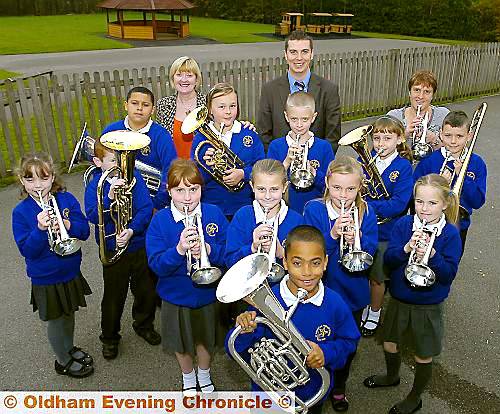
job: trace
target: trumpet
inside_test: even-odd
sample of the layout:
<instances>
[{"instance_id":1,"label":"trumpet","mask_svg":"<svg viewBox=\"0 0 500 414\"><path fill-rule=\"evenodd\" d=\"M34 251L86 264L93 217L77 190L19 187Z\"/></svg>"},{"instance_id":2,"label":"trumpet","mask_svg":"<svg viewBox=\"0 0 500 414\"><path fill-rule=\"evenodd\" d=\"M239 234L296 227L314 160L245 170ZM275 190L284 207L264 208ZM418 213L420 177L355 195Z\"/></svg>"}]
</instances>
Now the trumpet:
<instances>
[{"instance_id":1,"label":"trumpet","mask_svg":"<svg viewBox=\"0 0 500 414\"><path fill-rule=\"evenodd\" d=\"M285 270L280 264L276 262L276 254L278 239L279 217L279 212L273 221L273 233L271 237L271 246L269 252L267 253L270 259L271 267L267 278L269 282L273 283L278 282L283 278L285 274ZM264 223L269 225L268 218L269 209L264 209L265 214L265 218ZM261 253L261 246L260 244L257 253Z\"/></svg>"},{"instance_id":2,"label":"trumpet","mask_svg":"<svg viewBox=\"0 0 500 414\"><path fill-rule=\"evenodd\" d=\"M351 146L358 154L364 169L366 177L363 182L364 195L368 195L374 199L389 198L389 194L383 181L380 173L376 167L375 162L376 158L382 155L382 151L379 151L375 157L372 157L368 148L368 136L370 135L373 128L371 125L366 125L355 129L342 137L339 142L339 145L347 146Z\"/></svg>"},{"instance_id":3,"label":"trumpet","mask_svg":"<svg viewBox=\"0 0 500 414\"><path fill-rule=\"evenodd\" d=\"M69 236L63 221L55 196L49 193L47 204L44 200L41 191L37 191L42 210L48 212L49 216L48 240L51 251L58 255L63 256L70 255L81 249L81 243L77 238L73 238Z\"/></svg>"},{"instance_id":4,"label":"trumpet","mask_svg":"<svg viewBox=\"0 0 500 414\"><path fill-rule=\"evenodd\" d=\"M150 139L147 135L130 131L115 131L104 134L99 142L107 148L115 152L117 160L117 165L103 172L99 180L97 187L98 222L99 244L99 253L101 261L104 265L109 265L116 262L126 250L127 245L120 247L116 246L115 251L110 251L106 245L106 240L122 233L128 226L133 217L132 214L133 188L136 182L134 175L134 164L136 151L150 144ZM115 189L114 199L111 201L109 209L104 209L104 188L108 177L114 177L125 180L125 185ZM106 234L105 223L105 213L109 213L115 226L115 232L110 234Z\"/></svg>"},{"instance_id":5,"label":"trumpet","mask_svg":"<svg viewBox=\"0 0 500 414\"><path fill-rule=\"evenodd\" d=\"M412 136L412 144L411 148L413 155L414 160L418 161L430 155L433 151L431 145L426 142L426 137L428 126L429 117L429 113L427 111L421 123L416 127L414 129ZM416 116L419 117L421 110L421 105L417 105L417 112ZM420 137L417 136L420 135Z\"/></svg>"},{"instance_id":6,"label":"trumpet","mask_svg":"<svg viewBox=\"0 0 500 414\"><path fill-rule=\"evenodd\" d=\"M315 176L310 170L308 164L308 154L309 146L307 142L303 145L300 144L300 136L298 133L296 136L296 143L299 147L299 151L296 155L290 166L290 180L292 184L298 189L306 189L312 186L314 182Z\"/></svg>"},{"instance_id":7,"label":"trumpet","mask_svg":"<svg viewBox=\"0 0 500 414\"><path fill-rule=\"evenodd\" d=\"M340 238L340 263L350 272L360 272L365 270L373 264L373 257L368 253L361 250L361 248L359 218L359 212L357 206L353 206L350 210L351 216L353 217L355 238L353 245L346 243L344 237L344 232L348 231L349 229L344 228ZM345 200L341 200L341 216L345 214Z\"/></svg>"},{"instance_id":8,"label":"trumpet","mask_svg":"<svg viewBox=\"0 0 500 414\"><path fill-rule=\"evenodd\" d=\"M185 221L185 226L195 226L200 244L200 258L193 263L192 253L189 248L186 253L187 259L187 271L194 283L199 284L210 284L218 280L222 274L221 270L210 265L206 248L202 224L200 215L196 214L194 218L195 223L192 223L188 214L188 209L185 205L184 209Z\"/></svg>"},{"instance_id":9,"label":"trumpet","mask_svg":"<svg viewBox=\"0 0 500 414\"><path fill-rule=\"evenodd\" d=\"M232 187L223 181L223 179L228 169L243 169L245 165L243 161L224 143L220 137L220 133L216 134L210 127L207 121L208 117L208 109L204 106L200 106L191 112L185 119L182 124L181 129L184 134L188 134L193 132L197 129L206 139L199 143L196 148L194 154L194 158L201 167L212 176L214 180L228 190L233 192L241 190L245 184L244 179ZM214 164L208 167L199 157L200 151L206 146L214 148L215 152L212 158Z\"/></svg>"},{"instance_id":10,"label":"trumpet","mask_svg":"<svg viewBox=\"0 0 500 414\"><path fill-rule=\"evenodd\" d=\"M462 164L459 172L457 175L454 169L451 171L450 186L452 186L451 191L460 199L461 193L468 167L483 119L487 109L487 103L483 102L478 108L473 115L468 133L472 135L472 137L464 147L460 155L459 160ZM448 169L447 164L451 157L451 152L447 150L447 152L439 173L441 176ZM468 215L467 211L464 207L460 206L460 216L464 217Z\"/></svg>"},{"instance_id":11,"label":"trumpet","mask_svg":"<svg viewBox=\"0 0 500 414\"><path fill-rule=\"evenodd\" d=\"M89 163L91 164L84 173L83 178L83 182L85 187L88 185L96 168L93 164L94 150L95 139L88 135L86 129L88 123L85 123L82 133L74 149L68 169L68 174L77 165L84 163ZM154 196L158 191L161 185L161 172L160 170L138 160L135 160L135 165L145 182L151 195Z\"/></svg>"},{"instance_id":12,"label":"trumpet","mask_svg":"<svg viewBox=\"0 0 500 414\"><path fill-rule=\"evenodd\" d=\"M268 255L257 253L243 258L229 269L219 283L216 293L219 302L230 303L243 299L262 313L264 317L259 316L254 320L258 324L264 324L272 330L275 338L263 338L249 349L250 363L247 363L237 351L234 344L241 331L241 326L236 327L228 341L229 352L233 358L259 387L267 392L274 401L278 402L280 397L276 392L283 391L292 392L297 388L308 383L310 379L310 374L305 364L306 357L312 349L290 319L299 305L307 297L307 292L303 289L298 289L296 301L286 312L270 288L267 279L271 263ZM309 400L303 401L296 396L295 400L296 412L307 413L308 408L319 402L328 391L330 383L330 376L327 370L323 367L316 370L322 380L321 386Z\"/></svg>"},{"instance_id":13,"label":"trumpet","mask_svg":"<svg viewBox=\"0 0 500 414\"><path fill-rule=\"evenodd\" d=\"M432 250L436 235L437 230L435 227L430 231L425 228L427 221L424 219L418 229L419 230L425 233L430 233L430 239L427 244L424 238L422 238L417 242L415 248L411 251L408 264L405 269L405 277L410 283L412 287L427 287L431 286L435 283L436 277L434 271L428 266L428 262ZM422 247L426 248L424 255L420 260L416 257L417 249Z\"/></svg>"}]
</instances>

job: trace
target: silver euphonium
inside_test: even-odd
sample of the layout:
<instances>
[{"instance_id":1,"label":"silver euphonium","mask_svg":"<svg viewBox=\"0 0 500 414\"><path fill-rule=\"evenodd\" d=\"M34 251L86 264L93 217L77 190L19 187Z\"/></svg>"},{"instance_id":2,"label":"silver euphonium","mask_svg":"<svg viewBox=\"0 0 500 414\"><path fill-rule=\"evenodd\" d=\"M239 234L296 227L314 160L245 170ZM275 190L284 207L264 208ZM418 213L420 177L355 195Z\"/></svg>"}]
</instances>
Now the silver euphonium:
<instances>
[{"instance_id":1,"label":"silver euphonium","mask_svg":"<svg viewBox=\"0 0 500 414\"><path fill-rule=\"evenodd\" d=\"M268 254L256 254L244 257L229 269L219 283L216 294L219 301L229 303L243 299L258 310L265 316L255 318L255 323L267 325L272 331L276 338L263 338L248 350L251 363L247 363L235 348L235 342L241 331L241 326L236 327L228 341L229 352L234 359L258 386L266 392L275 402L279 400L278 392L293 392L296 388L305 385L310 379L310 375L304 361L311 350L309 345L293 324L291 318L299 303L305 299L307 292L299 287L296 302L286 312L270 288L267 279L271 266ZM330 383L330 376L327 370L323 367L316 370L322 378L322 385L318 390L309 400L303 401L296 396L295 400L296 412L306 413L309 408L321 400L328 391Z\"/></svg>"},{"instance_id":2,"label":"silver euphonium","mask_svg":"<svg viewBox=\"0 0 500 414\"><path fill-rule=\"evenodd\" d=\"M273 226L273 233L271 237L271 244L270 249L268 253L269 259L271 263L271 268L267 278L269 282L273 283L278 282L283 278L285 274L285 270L280 264L276 262L276 257L277 243L279 243L278 237L279 221L279 211L273 221L272 228ZM265 213L265 218L264 223L269 225L268 214L270 209L264 209ZM260 253L261 251L261 246L260 244L257 252Z\"/></svg>"},{"instance_id":3,"label":"silver euphonium","mask_svg":"<svg viewBox=\"0 0 500 414\"><path fill-rule=\"evenodd\" d=\"M310 171L308 163L308 154L309 146L307 141L304 145L300 145L300 136L298 133L296 136L296 144L298 145L299 149L298 153L296 153L295 157L290 166L290 181L295 188L300 189L305 189L311 187L313 184L315 179L315 175Z\"/></svg>"},{"instance_id":4,"label":"silver euphonium","mask_svg":"<svg viewBox=\"0 0 500 414\"><path fill-rule=\"evenodd\" d=\"M81 247L81 243L79 239L70 237L67 231L56 200L55 196L49 193L47 203L43 200L42 191L37 192L42 210L48 212L50 221L48 229L48 238L50 249L56 254L62 256L70 255L78 251Z\"/></svg>"},{"instance_id":5,"label":"silver euphonium","mask_svg":"<svg viewBox=\"0 0 500 414\"><path fill-rule=\"evenodd\" d=\"M411 251L408 264L405 269L405 277L410 283L412 287L427 287L432 286L436 280L435 272L428 266L428 263L435 239L437 230L436 226L431 230L426 229L425 227L427 223L425 218L418 229L424 233L422 238L417 243L414 249ZM425 247L425 252L423 257L419 260L416 256L416 250L420 247ZM430 233L430 239L428 243L426 241L425 233Z\"/></svg>"},{"instance_id":6,"label":"silver euphonium","mask_svg":"<svg viewBox=\"0 0 500 414\"><path fill-rule=\"evenodd\" d=\"M221 270L211 265L208 258L208 254L206 249L204 236L201 218L199 214L195 214L193 223L188 214L188 208L184 206L185 223L185 227L192 226L196 227L197 232L200 245L200 258L193 262L191 250L189 248L186 253L187 259L187 270L193 282L201 285L214 283L220 278L222 274Z\"/></svg>"},{"instance_id":7,"label":"silver euphonium","mask_svg":"<svg viewBox=\"0 0 500 414\"><path fill-rule=\"evenodd\" d=\"M68 169L69 174L74 167L82 163L88 163L92 164L85 170L83 177L84 186L86 187L91 180L93 172L97 167L93 163L95 139L88 135L86 130L87 126L85 122L82 133L75 146ZM143 178L150 193L153 197L157 193L161 185L161 171L153 167L138 160L135 160L135 166Z\"/></svg>"},{"instance_id":8,"label":"silver euphonium","mask_svg":"<svg viewBox=\"0 0 500 414\"><path fill-rule=\"evenodd\" d=\"M340 263L350 272L359 272L364 271L370 267L373 262L373 258L369 253L362 251L360 237L359 214L358 206L351 206L350 212L354 225L355 240L353 245L346 243L344 237L344 231L348 231L348 228L343 230L340 237ZM345 201L341 199L341 217L345 212Z\"/></svg>"},{"instance_id":9,"label":"silver euphonium","mask_svg":"<svg viewBox=\"0 0 500 414\"><path fill-rule=\"evenodd\" d=\"M433 151L432 146L426 142L426 137L428 126L429 117L429 113L427 111L425 115L419 126L415 127L412 136L412 144L411 149L413 154L413 158L416 162L430 155ZM421 105L417 105L417 110L416 117L420 116L421 109ZM419 133L421 137L416 137Z\"/></svg>"}]
</instances>

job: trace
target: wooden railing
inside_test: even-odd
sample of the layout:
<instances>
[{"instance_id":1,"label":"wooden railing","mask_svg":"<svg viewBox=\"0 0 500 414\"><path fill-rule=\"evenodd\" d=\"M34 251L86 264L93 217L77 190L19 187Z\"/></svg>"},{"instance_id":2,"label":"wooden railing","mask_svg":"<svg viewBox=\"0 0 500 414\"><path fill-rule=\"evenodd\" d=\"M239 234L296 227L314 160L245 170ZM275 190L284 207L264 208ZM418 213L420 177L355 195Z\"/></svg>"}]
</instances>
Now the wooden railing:
<instances>
[{"instance_id":1,"label":"wooden railing","mask_svg":"<svg viewBox=\"0 0 500 414\"><path fill-rule=\"evenodd\" d=\"M23 153L34 149L48 151L58 163L68 164L75 140L79 135L84 122L88 123L90 133L97 136L108 123L124 117L123 102L127 92L131 87L140 85L149 87L157 98L173 93L168 82L168 68L162 67L137 69L78 75L43 75L25 79L7 80L0 87L0 125L2 133L0 144L0 177L10 174ZM332 80L340 86L343 118L374 115L402 105L407 102L407 82L412 73L421 69L430 69L437 75L439 86L433 102L440 103L485 94L500 93L500 47L498 42L473 46L445 46L409 49L399 49L318 55L314 58L312 70L319 75ZM262 58L228 62L212 62L201 66L204 92L219 81L231 82L239 92L240 119L256 120L261 88L264 83L287 72L286 62L281 58Z\"/></svg>"}]
</instances>

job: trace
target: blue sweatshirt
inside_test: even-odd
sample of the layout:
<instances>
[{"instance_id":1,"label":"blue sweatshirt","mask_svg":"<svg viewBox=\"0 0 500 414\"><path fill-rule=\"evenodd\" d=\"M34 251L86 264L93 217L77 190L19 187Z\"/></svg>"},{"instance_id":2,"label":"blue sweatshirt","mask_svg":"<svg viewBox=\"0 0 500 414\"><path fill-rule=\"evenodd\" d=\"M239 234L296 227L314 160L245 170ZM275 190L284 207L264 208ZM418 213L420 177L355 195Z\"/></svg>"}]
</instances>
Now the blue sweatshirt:
<instances>
[{"instance_id":1,"label":"blue sweatshirt","mask_svg":"<svg viewBox=\"0 0 500 414\"><path fill-rule=\"evenodd\" d=\"M177 158L177 153L171 136L169 132L159 124L153 121L149 131L145 134L150 137L151 141L148 146L136 152L136 159L161 171L161 183L159 191L152 198L154 208L158 210L166 206L169 199L168 193L166 189L166 185L168 170L172 161ZM109 125L103 130L102 134L117 130L123 130L127 129L124 120L120 120Z\"/></svg>"},{"instance_id":2,"label":"blue sweatshirt","mask_svg":"<svg viewBox=\"0 0 500 414\"><path fill-rule=\"evenodd\" d=\"M302 214L306 203L311 200L322 196L325 188L325 177L329 163L334 159L334 154L331 146L329 142L315 136L313 144L308 151L308 159L316 170L316 175L313 185L308 189L296 189L291 183L289 186L289 207ZM276 159L282 162L284 161L288 152L288 145L286 141L286 137L282 137L271 141L268 150L268 158Z\"/></svg>"},{"instance_id":3,"label":"blue sweatshirt","mask_svg":"<svg viewBox=\"0 0 500 414\"><path fill-rule=\"evenodd\" d=\"M12 226L15 241L21 254L25 258L27 274L34 285L48 285L67 282L79 275L82 255L80 250L69 256L59 256L51 251L48 241L48 230L43 231L38 228L37 215L43 210L32 197L28 196L14 208L12 216ZM67 219L72 223L68 232L70 237L86 240L90 233L89 224L82 212L78 201L70 192L56 192L55 196L62 217Z\"/></svg>"},{"instance_id":4,"label":"blue sweatshirt","mask_svg":"<svg viewBox=\"0 0 500 414\"><path fill-rule=\"evenodd\" d=\"M324 275L323 280L328 287L340 294L352 311L356 311L364 308L370 301L370 297L369 282L367 276L368 272L363 273L359 272L352 274L345 269L340 262L340 238L334 240L330 234L331 229L334 225L336 220L330 220L328 214L326 206L323 200L312 200L305 206L304 217L305 224L313 225L320 230L325 238L328 257L328 263L326 275ZM361 249L373 256L376 250L378 243L378 233L376 216L372 208L368 206L363 218L360 229L361 233Z\"/></svg>"},{"instance_id":5,"label":"blue sweatshirt","mask_svg":"<svg viewBox=\"0 0 500 414\"><path fill-rule=\"evenodd\" d=\"M228 190L213 179L211 175L204 170L200 165L198 167L203 177L205 184L202 194L202 201L208 203L217 205L223 212L227 216L233 215L242 206L251 204L253 199L251 189L248 183L250 180L252 168L255 162L265 157L263 145L260 138L257 133L247 128L242 127L240 133L233 133L231 141L230 148L245 164L244 171L244 177L245 185L241 190L234 192ZM206 140L205 136L197 132L193 139L191 151L191 158L194 159L194 155L196 148L200 142ZM206 151L212 145L205 145L198 153L200 162L204 162L203 157Z\"/></svg>"},{"instance_id":6,"label":"blue sweatshirt","mask_svg":"<svg viewBox=\"0 0 500 414\"><path fill-rule=\"evenodd\" d=\"M225 264L228 268L244 257L252 254L251 247L253 240L253 232L257 225L253 206L249 205L241 208L237 211L228 227L226 246ZM283 244L289 232L294 228L302 224L303 220L302 216L293 210L289 209L285 218L278 228L278 237L279 243ZM282 264L282 261L278 259L278 263Z\"/></svg>"},{"instance_id":7,"label":"blue sweatshirt","mask_svg":"<svg viewBox=\"0 0 500 414\"><path fill-rule=\"evenodd\" d=\"M404 216L396 222L383 261L390 271L390 292L393 297L403 302L413 304L437 304L443 302L448 296L451 285L456 275L461 255L462 247L458 229L453 224L447 223L440 234L435 240L433 246L436 251L435 255L429 259L428 265L434 272L436 276L436 282L431 287L423 289L416 289L411 287L405 276L405 269L409 260L409 254L404 252L404 246L411 239L414 216Z\"/></svg>"},{"instance_id":8,"label":"blue sweatshirt","mask_svg":"<svg viewBox=\"0 0 500 414\"><path fill-rule=\"evenodd\" d=\"M486 200L486 188L487 170L486 165L480 156L473 153L471 157L463 185L460 197L460 205L464 207L470 215L460 220L460 230L466 230L470 225L471 220L470 217L474 209L478 209L482 207ZM433 173L439 174L442 165L444 161L442 151L438 150L433 152L430 156L422 160L417 166L414 172L414 180L426 175ZM452 172L454 170L453 161L449 161L447 165Z\"/></svg>"},{"instance_id":9,"label":"blue sweatshirt","mask_svg":"<svg viewBox=\"0 0 500 414\"><path fill-rule=\"evenodd\" d=\"M180 255L176 249L181 233L185 227L183 221L175 222L170 206L155 214L149 227L146 238L146 248L149 266L159 278L157 286L158 295L164 300L175 305L193 308L199 308L216 301L215 293L216 285L196 285L187 274L187 262L186 255ZM226 239L227 221L220 209L214 205L202 203L201 205L203 230L206 243L211 247L209 258L211 265L220 268L223 264Z\"/></svg>"},{"instance_id":10,"label":"blue sweatshirt","mask_svg":"<svg viewBox=\"0 0 500 414\"><path fill-rule=\"evenodd\" d=\"M299 304L291 319L296 328L305 339L317 343L323 352L325 360L325 367L330 374L330 391L334 385L334 370L342 368L345 364L347 357L355 351L360 335L348 306L337 293L325 287L323 300L320 306L309 303ZM235 341L235 350L248 362L251 358L246 350L262 338L276 338L271 330L265 325L259 325L253 333L240 334ZM303 400L310 399L317 391L321 385L321 378L315 369L308 369L311 378L309 382L303 386L295 389L296 395ZM271 289L284 309L288 309L280 293L280 282ZM252 381L252 391L261 391L261 389ZM226 336L226 351L228 352L228 340L234 328ZM328 397L328 391L322 401Z\"/></svg>"},{"instance_id":11,"label":"blue sweatshirt","mask_svg":"<svg viewBox=\"0 0 500 414\"><path fill-rule=\"evenodd\" d=\"M389 194L389 198L372 199L368 195L365 200L375 212L378 219L383 219L390 218L391 220L378 226L378 235L379 241L388 241L394 225L398 218L405 214L410 200L412 196L413 186L412 167L410 162L406 159L398 155L383 172L381 176L385 186ZM375 151L373 151L371 156L375 156Z\"/></svg>"},{"instance_id":12,"label":"blue sweatshirt","mask_svg":"<svg viewBox=\"0 0 500 414\"><path fill-rule=\"evenodd\" d=\"M148 190L144 181L137 170L134 173L136 182L132 190L132 219L128 226L134 232L129 242L126 252L130 253L145 247L145 233L150 220L151 220L153 205ZM95 225L95 236L97 244L99 245L98 218L97 189L98 182L102 175L102 171L96 168L96 172L87 186L85 190L85 210L89 221ZM109 212L104 214L104 219L106 234L111 234L115 232L115 225ZM108 195L111 184L106 181L103 188L104 209L109 209L112 200L109 199ZM115 236L107 238L106 246L112 252L116 247L116 241Z\"/></svg>"}]
</instances>

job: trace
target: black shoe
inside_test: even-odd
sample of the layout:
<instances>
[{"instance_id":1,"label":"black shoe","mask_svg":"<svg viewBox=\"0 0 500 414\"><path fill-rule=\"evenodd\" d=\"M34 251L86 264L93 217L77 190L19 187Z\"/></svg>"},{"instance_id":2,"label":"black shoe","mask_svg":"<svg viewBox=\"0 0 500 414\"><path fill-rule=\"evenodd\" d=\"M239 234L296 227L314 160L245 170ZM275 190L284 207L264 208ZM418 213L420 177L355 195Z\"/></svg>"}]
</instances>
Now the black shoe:
<instances>
[{"instance_id":1,"label":"black shoe","mask_svg":"<svg viewBox=\"0 0 500 414\"><path fill-rule=\"evenodd\" d=\"M349 407L349 403L345 396L345 395L340 399L336 399L333 394L331 394L330 399L334 411L339 412L343 412L347 411Z\"/></svg>"},{"instance_id":2,"label":"black shoe","mask_svg":"<svg viewBox=\"0 0 500 414\"><path fill-rule=\"evenodd\" d=\"M395 381L393 383L384 385L385 384L377 384L375 381L376 374L366 378L363 382L364 386L368 387L369 388L375 388L390 387L394 387L399 385L400 383L400 378L399 378Z\"/></svg>"},{"instance_id":3,"label":"black shoe","mask_svg":"<svg viewBox=\"0 0 500 414\"><path fill-rule=\"evenodd\" d=\"M103 356L105 359L110 360L115 359L118 355L118 344L105 344L105 342L102 346L102 352Z\"/></svg>"},{"instance_id":4,"label":"black shoe","mask_svg":"<svg viewBox=\"0 0 500 414\"><path fill-rule=\"evenodd\" d=\"M389 410L389 414L412 414L418 411L422 408L422 401L421 399L419 403L412 411L408 412L404 412L397 407L397 405L395 405Z\"/></svg>"},{"instance_id":5,"label":"black shoe","mask_svg":"<svg viewBox=\"0 0 500 414\"><path fill-rule=\"evenodd\" d=\"M71 358L69 362L64 366L60 364L56 359L55 364L55 370L57 374L64 375L75 378L83 378L87 377L92 374L93 374L94 370L93 366L81 365L81 369L73 370L69 367L75 362L79 362Z\"/></svg>"},{"instance_id":6,"label":"black shoe","mask_svg":"<svg viewBox=\"0 0 500 414\"><path fill-rule=\"evenodd\" d=\"M143 330L135 330L138 336L142 337L143 339L151 345L159 345L161 342L161 337L159 333L158 333L153 329L147 329Z\"/></svg>"},{"instance_id":7,"label":"black shoe","mask_svg":"<svg viewBox=\"0 0 500 414\"><path fill-rule=\"evenodd\" d=\"M91 355L81 349L81 348L74 346L69 352L70 356L76 361L82 365L90 366L93 365L93 359ZM75 358L74 354L79 352L84 355L83 356L79 358Z\"/></svg>"}]
</instances>

